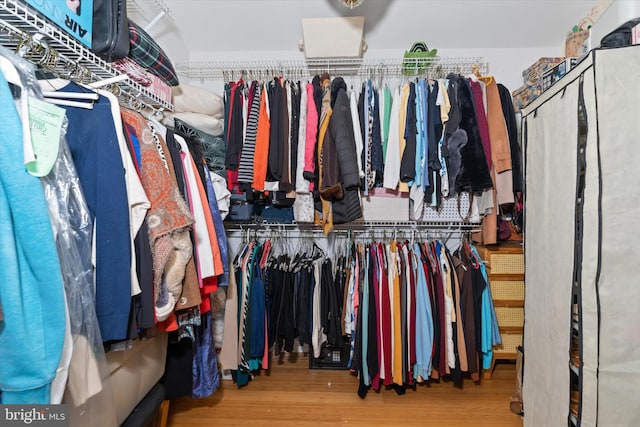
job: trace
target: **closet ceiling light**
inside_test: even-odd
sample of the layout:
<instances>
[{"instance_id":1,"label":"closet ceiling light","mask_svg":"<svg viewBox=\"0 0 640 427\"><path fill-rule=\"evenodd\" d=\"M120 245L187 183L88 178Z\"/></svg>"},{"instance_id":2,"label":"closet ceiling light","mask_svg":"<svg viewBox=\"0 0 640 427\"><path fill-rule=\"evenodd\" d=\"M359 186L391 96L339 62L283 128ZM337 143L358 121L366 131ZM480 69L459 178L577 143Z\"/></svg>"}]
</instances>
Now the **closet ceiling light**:
<instances>
[{"instance_id":1,"label":"closet ceiling light","mask_svg":"<svg viewBox=\"0 0 640 427\"><path fill-rule=\"evenodd\" d=\"M353 9L361 5L364 1L365 0L340 0L340 2L351 9Z\"/></svg>"}]
</instances>

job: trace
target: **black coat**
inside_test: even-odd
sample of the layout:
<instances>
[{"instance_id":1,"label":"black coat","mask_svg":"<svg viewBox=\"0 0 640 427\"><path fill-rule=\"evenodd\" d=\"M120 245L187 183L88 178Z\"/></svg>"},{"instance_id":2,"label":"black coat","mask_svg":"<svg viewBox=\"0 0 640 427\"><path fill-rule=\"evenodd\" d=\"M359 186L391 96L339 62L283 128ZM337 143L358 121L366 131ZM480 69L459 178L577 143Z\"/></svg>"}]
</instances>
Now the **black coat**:
<instances>
[{"instance_id":1,"label":"black coat","mask_svg":"<svg viewBox=\"0 0 640 427\"><path fill-rule=\"evenodd\" d=\"M467 134L468 141L461 150L462 160L462 168L456 180L456 191L479 192L493 187L490 173L487 164L483 149L479 128L477 123L475 107L470 85L468 81L459 75L450 74L448 78L456 82L457 88L457 103L460 115L460 123L459 128L465 130Z\"/></svg>"},{"instance_id":2,"label":"black coat","mask_svg":"<svg viewBox=\"0 0 640 427\"><path fill-rule=\"evenodd\" d=\"M271 121L269 143L267 177L267 181L281 181L283 174L284 138L284 130L282 126L282 116L283 108L282 101L283 89L279 80L275 79L269 85L270 121ZM286 110L286 103L284 107Z\"/></svg>"},{"instance_id":3,"label":"black coat","mask_svg":"<svg viewBox=\"0 0 640 427\"><path fill-rule=\"evenodd\" d=\"M415 100L416 94L415 83L410 82L410 88L407 111L405 134L406 145L402 156L400 170L400 180L403 182L409 182L415 180L415 171L417 135L417 121Z\"/></svg>"},{"instance_id":4,"label":"black coat","mask_svg":"<svg viewBox=\"0 0 640 427\"><path fill-rule=\"evenodd\" d=\"M344 193L344 198L333 202L333 217L334 223L341 223L350 222L362 216L359 193L359 186L360 182L353 125L350 108L349 98L346 92L346 85L343 79L338 77L332 83L332 100L333 110L327 133L331 134L334 144L337 156L340 178Z\"/></svg>"},{"instance_id":5,"label":"black coat","mask_svg":"<svg viewBox=\"0 0 640 427\"><path fill-rule=\"evenodd\" d=\"M329 129L334 141L340 170L340 179L345 189L358 189L360 183L355 140L353 125L350 109L350 105L349 98L344 88L340 88L336 93L333 105L333 111L329 125ZM341 78L336 78L332 84L332 89L340 84Z\"/></svg>"},{"instance_id":6,"label":"black coat","mask_svg":"<svg viewBox=\"0 0 640 427\"><path fill-rule=\"evenodd\" d=\"M518 142L518 136L517 121L515 115L512 99L509 90L501 84L498 84L498 88L509 139L512 163L513 189L514 192L524 192L522 165L522 155L520 146Z\"/></svg>"}]
</instances>

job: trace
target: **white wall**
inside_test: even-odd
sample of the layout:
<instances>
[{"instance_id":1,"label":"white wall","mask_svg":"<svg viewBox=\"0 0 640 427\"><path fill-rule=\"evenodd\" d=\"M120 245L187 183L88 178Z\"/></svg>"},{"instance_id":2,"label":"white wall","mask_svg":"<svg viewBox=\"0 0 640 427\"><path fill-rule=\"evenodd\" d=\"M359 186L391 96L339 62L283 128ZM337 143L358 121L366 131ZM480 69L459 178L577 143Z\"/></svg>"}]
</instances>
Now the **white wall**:
<instances>
[{"instance_id":1,"label":"white wall","mask_svg":"<svg viewBox=\"0 0 640 427\"><path fill-rule=\"evenodd\" d=\"M493 48L471 49L444 49L440 52L441 56L457 56L461 57L478 55L484 57L488 61L490 74L494 76L498 82L506 86L511 92L523 85L522 71L526 69L541 57L565 56L563 50L557 45L553 46L528 48Z\"/></svg>"},{"instance_id":2,"label":"white wall","mask_svg":"<svg viewBox=\"0 0 640 427\"><path fill-rule=\"evenodd\" d=\"M598 21L593 25L591 33L591 47L594 48L599 47L600 41L603 37L623 23L629 20L640 17L640 0L616 0L604 12Z\"/></svg>"},{"instance_id":3,"label":"white wall","mask_svg":"<svg viewBox=\"0 0 640 427\"><path fill-rule=\"evenodd\" d=\"M147 29L148 24L156 17L159 12L154 6L147 9L141 7L137 7L128 11L128 18L143 28L158 44L163 50L174 65L179 62L190 61L190 49L182 36L182 32L179 30L177 22L169 15L165 15L155 22L151 27Z\"/></svg>"},{"instance_id":4,"label":"white wall","mask_svg":"<svg viewBox=\"0 0 640 427\"><path fill-rule=\"evenodd\" d=\"M541 57L554 56L564 56L560 43L554 46L527 48L505 48L443 49L439 50L439 55L443 57L484 57L488 63L490 74L512 91L523 85L522 72ZM190 55L189 61L195 62L220 61L245 61L304 60L304 54L298 51L290 50L286 51L208 52L195 52ZM182 79L194 86L204 87L217 93L222 94L224 82L220 81ZM404 50L370 50L365 54L365 58L373 59L380 58L401 58Z\"/></svg>"}]
</instances>

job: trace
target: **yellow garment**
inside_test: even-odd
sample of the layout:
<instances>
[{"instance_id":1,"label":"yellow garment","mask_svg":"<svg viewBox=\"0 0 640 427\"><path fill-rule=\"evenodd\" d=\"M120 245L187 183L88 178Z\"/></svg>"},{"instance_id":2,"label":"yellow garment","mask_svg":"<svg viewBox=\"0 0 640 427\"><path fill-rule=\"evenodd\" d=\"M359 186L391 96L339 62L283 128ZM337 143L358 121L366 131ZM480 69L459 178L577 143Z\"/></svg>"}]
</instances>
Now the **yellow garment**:
<instances>
[{"instance_id":1,"label":"yellow garment","mask_svg":"<svg viewBox=\"0 0 640 427\"><path fill-rule=\"evenodd\" d=\"M409 83L405 83L402 88L400 103L399 120L399 130L400 152L400 159L402 159L406 145L405 133L406 125L406 116L410 91L410 87ZM399 183L398 190L405 193L409 192L409 188L408 183L400 181Z\"/></svg>"},{"instance_id":2,"label":"yellow garment","mask_svg":"<svg viewBox=\"0 0 640 427\"><path fill-rule=\"evenodd\" d=\"M439 90L442 95L444 104L440 106L441 120L443 124L449 121L449 113L451 109L451 105L447 90L446 81L443 79L438 79Z\"/></svg>"}]
</instances>

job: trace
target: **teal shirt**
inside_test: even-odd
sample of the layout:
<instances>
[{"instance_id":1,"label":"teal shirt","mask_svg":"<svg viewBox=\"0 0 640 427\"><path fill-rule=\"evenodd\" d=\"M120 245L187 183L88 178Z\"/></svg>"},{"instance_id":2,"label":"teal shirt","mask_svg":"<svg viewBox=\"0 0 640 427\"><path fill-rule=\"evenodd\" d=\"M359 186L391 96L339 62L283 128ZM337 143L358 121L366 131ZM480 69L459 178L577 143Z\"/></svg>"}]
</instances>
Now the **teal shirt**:
<instances>
[{"instance_id":1,"label":"teal shirt","mask_svg":"<svg viewBox=\"0 0 640 427\"><path fill-rule=\"evenodd\" d=\"M391 92L388 86L385 86L383 93L384 101L384 107L382 120L383 122L383 129L384 129L382 137L383 155L383 162L387 163L386 162L386 158L387 144L389 136L389 128L390 124L391 114L392 105L393 101Z\"/></svg>"},{"instance_id":2,"label":"teal shirt","mask_svg":"<svg viewBox=\"0 0 640 427\"><path fill-rule=\"evenodd\" d=\"M22 127L13 98L3 74L0 73L0 177L0 297L4 318L0 323L0 404L47 404L50 400L50 386L55 376L62 352L65 329L64 291L59 260L57 254L43 189L40 179L28 174L23 166Z\"/></svg>"},{"instance_id":3,"label":"teal shirt","mask_svg":"<svg viewBox=\"0 0 640 427\"><path fill-rule=\"evenodd\" d=\"M470 245L471 250L476 259L480 260L480 269L486 285L481 296L481 305L482 309L481 326L482 333L481 344L483 369L490 369L493 355L493 345L501 345L501 339L491 293L489 280L484 263L482 261L474 245Z\"/></svg>"}]
</instances>

